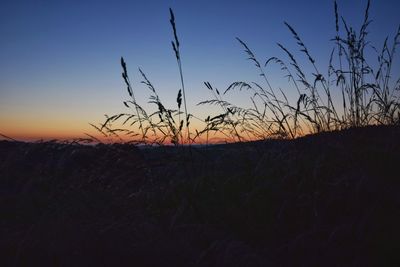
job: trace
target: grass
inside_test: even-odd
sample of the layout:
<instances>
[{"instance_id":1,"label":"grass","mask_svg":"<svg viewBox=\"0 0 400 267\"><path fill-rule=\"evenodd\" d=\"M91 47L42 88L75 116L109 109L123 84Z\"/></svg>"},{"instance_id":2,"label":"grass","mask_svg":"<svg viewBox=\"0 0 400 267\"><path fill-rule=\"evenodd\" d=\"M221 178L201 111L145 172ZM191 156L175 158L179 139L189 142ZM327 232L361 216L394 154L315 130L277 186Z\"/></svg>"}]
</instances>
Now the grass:
<instances>
[{"instance_id":1,"label":"grass","mask_svg":"<svg viewBox=\"0 0 400 267\"><path fill-rule=\"evenodd\" d=\"M288 22L284 23L298 45L301 52L313 69L313 73L307 74L298 62L295 55L282 44L277 44L287 58L271 57L264 63L257 59L254 53L244 41L237 38L249 60L254 63L259 74L264 79L264 84L254 82L234 81L223 93L213 87L210 82L204 82L205 86L212 94L213 98L199 103L198 105L218 105L221 109L221 114L209 115L206 119L201 119L188 112L185 90L180 47L174 13L170 8L170 22L173 32L172 46L179 69L181 88L177 95L177 108L168 108L164 106L155 89L143 71L139 69L143 79L142 83L150 89L150 103L158 107L155 112L148 114L143 107L136 102L133 89L130 82L125 61L121 57L122 75L127 87L131 100L123 102L126 107L133 108L134 113L119 114L107 117L105 122L95 128L106 137L119 137L122 133L128 136L129 140L136 143L156 143L189 144L199 142L208 142L210 135L217 133L224 137L226 141L237 142L275 138L295 138L306 134L373 125L392 125L400 123L400 77L395 77L392 72L396 54L396 49L400 42L400 26L391 43L387 37L379 50L368 42L368 27L371 22L369 15L370 0L367 4L362 23L358 31L353 27L349 26L344 18L340 16L338 5L334 1L335 35L332 39L333 46L326 76L319 68L316 61L298 33ZM290 85L295 87L299 97L295 103L289 102L284 90L273 88L268 78L266 68L271 64L277 64L288 79ZM246 90L251 92L251 107L239 107L222 99L227 93ZM372 48L379 60L373 64L367 61L366 55ZM191 129L189 126L191 118L198 120L204 125L203 129ZM119 122L123 126L133 126L134 131L126 128L113 128L111 124ZM333 99L333 92L340 92L341 99ZM181 110L183 100L184 115ZM186 136L182 133L186 127Z\"/></svg>"},{"instance_id":2,"label":"grass","mask_svg":"<svg viewBox=\"0 0 400 267\"><path fill-rule=\"evenodd\" d=\"M63 144L54 142L28 143L0 141L0 184L2 219L0 250L3 266L44 265L118 265L133 263L144 266L297 266L396 266L400 260L397 250L400 220L398 191L400 187L397 164L400 148L398 126L370 126L334 132L327 132L291 140L270 140L266 142L239 143L202 147L192 146L192 158L189 168L181 163L185 160L180 147L162 146L149 148L123 144L87 146L75 143Z\"/></svg>"},{"instance_id":3,"label":"grass","mask_svg":"<svg viewBox=\"0 0 400 267\"><path fill-rule=\"evenodd\" d=\"M169 108L165 106L145 73L139 68L143 83L150 92L150 103L156 107L154 112L147 111L135 99L135 90L129 77L127 63L121 58L122 76L130 98L123 103L131 112L109 116L99 125L92 125L107 139L124 141L125 134L132 144L161 144L155 147L120 144L87 146L80 144L84 139L69 143L49 142L25 143L13 141L0 141L0 207L2 211L0 250L4 265L122 265L128 262L145 266L252 266L396 266L400 261L396 244L400 238L399 187L397 160L399 156L399 81L391 82L391 74L399 33L391 46L387 40L378 54L378 66L374 71L363 57L369 21L369 1L361 30L357 33L339 18L338 8L335 2L336 35L327 78L317 68L316 61L294 28L285 23L308 61L316 69L307 76L294 55L282 44L278 44L289 62L274 56L262 64L244 41L238 40L264 80L264 85L253 82L234 81L225 91L220 91L208 82L203 83L214 98L198 104L219 106L222 112L203 119L204 129L197 130L190 126L190 121L198 118L189 112L186 105L184 79L174 14L170 11L174 40L172 44L178 66L182 88L176 94L176 107ZM283 91L277 90L270 85L265 68L272 63L278 64L298 91L297 103L289 103ZM252 107L238 107L224 100L226 94L241 90L252 91ZM222 135L233 144L207 146L194 146L203 137L207 142L214 131ZM332 96L333 90L341 90L341 106ZM184 152L182 144L190 144L190 161ZM113 127L118 122L126 127ZM305 133L319 133L304 137ZM161 146L170 142L175 146ZM345 37L339 36L342 28Z\"/></svg>"},{"instance_id":4,"label":"grass","mask_svg":"<svg viewBox=\"0 0 400 267\"><path fill-rule=\"evenodd\" d=\"M121 56L121 65L123 70L122 75L127 88L128 93L131 99L123 102L127 108L133 109L134 113L123 113L110 116L106 116L106 120L98 126L92 124L92 126L102 134L106 138L110 139L117 138L122 142L121 133L132 139L128 142L146 144L150 143L161 144L168 142L176 145L186 143L191 144L192 140L189 126L192 115L188 111L186 100L185 88L180 49L180 45L177 32L174 14L170 8L170 21L173 31L174 39L171 43L176 59L180 75L181 89L179 89L176 100L177 105L177 109L170 109L165 107L157 93L156 89L143 71L139 67L139 71L143 79L141 83L145 85L150 91L149 103L156 105L157 109L155 112L149 114L136 100L132 84L129 78L126 61ZM122 126L128 125L133 126L138 125L139 133L125 128L113 128L111 124L123 119ZM187 133L185 139L183 131L186 127ZM182 101L183 100L184 113L181 111ZM181 115L184 115L185 119L181 119ZM156 122L157 118L160 121Z\"/></svg>"}]
</instances>

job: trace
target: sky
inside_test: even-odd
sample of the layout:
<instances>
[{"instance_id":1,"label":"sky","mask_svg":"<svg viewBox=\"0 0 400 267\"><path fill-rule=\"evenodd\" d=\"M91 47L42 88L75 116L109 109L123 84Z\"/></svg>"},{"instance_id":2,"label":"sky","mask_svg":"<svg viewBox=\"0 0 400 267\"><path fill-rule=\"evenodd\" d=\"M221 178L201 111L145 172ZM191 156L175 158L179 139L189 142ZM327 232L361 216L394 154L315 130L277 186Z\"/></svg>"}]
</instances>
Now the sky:
<instances>
[{"instance_id":1,"label":"sky","mask_svg":"<svg viewBox=\"0 0 400 267\"><path fill-rule=\"evenodd\" d=\"M158 1L91 1L83 0L77 1L41 0L35 1L3 0L0 5L0 133L19 140L29 140L83 137L85 132L94 132L89 123L97 124L103 121L105 113L111 115L127 111L122 102L129 99L121 75L120 56L125 58L138 102L148 108L149 91L141 83L138 66L146 73L166 105L174 106L177 93L180 88L179 72L171 45L173 36L169 20L169 7L174 10L181 47L182 62L189 112L203 119L211 113L218 114L218 110L195 105L211 97L203 82L208 81L222 91L235 81L260 81L260 76L234 37L239 37L249 45L261 62L272 56L285 57L275 43L280 42L301 58L299 49L283 22L287 21L299 33L321 69L325 70L333 44L330 40L335 34L333 1L321 0L207 1L168 0ZM369 41L379 47L387 35L393 36L400 22L398 15L400 2L396 0L371 1L370 17L373 21L370 27ZM367 1L338 1L340 14L352 25L360 26ZM270 68L265 71L274 87L285 87L285 80L279 69ZM249 99L237 92L226 97L238 105L248 105ZM289 99L296 95L288 92Z\"/></svg>"}]
</instances>

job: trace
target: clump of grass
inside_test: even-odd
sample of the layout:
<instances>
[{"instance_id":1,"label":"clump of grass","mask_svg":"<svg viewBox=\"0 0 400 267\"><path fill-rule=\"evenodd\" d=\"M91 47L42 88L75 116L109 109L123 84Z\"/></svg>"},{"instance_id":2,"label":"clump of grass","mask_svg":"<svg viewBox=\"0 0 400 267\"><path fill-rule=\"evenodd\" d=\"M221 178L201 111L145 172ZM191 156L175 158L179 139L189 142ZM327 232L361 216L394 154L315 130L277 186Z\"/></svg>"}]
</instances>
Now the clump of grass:
<instances>
[{"instance_id":1,"label":"clump of grass","mask_svg":"<svg viewBox=\"0 0 400 267\"><path fill-rule=\"evenodd\" d=\"M396 48L399 44L400 26L390 47L387 37L380 52L368 42L367 38L368 34L370 0L367 4L362 24L358 32L347 24L343 17L339 17L338 6L335 0L334 4L336 35L332 40L335 46L332 51L330 57L327 77L317 66L316 61L298 33L289 23L284 22L307 60L311 65L314 71L311 75L307 75L293 53L280 43L277 44L288 58L288 62L278 57L270 57L263 66L249 47L245 42L237 38L249 59L255 64L260 76L265 80L265 85L252 82L237 81L233 83L225 90L224 94L233 90L248 90L252 92L251 101L254 107L246 108L239 108L228 102L223 102L225 109L234 107L240 117L236 122L235 127L243 129L247 136L257 139L262 139L274 136L293 138L305 134L378 124L381 125L398 124L400 119L400 78L393 85L392 78L392 71ZM280 90L279 97L269 82L264 68L270 63L278 64L298 93L297 103L293 104L289 102L284 92ZM378 66L374 69L365 57L367 48L373 48L378 53ZM333 90L340 90L342 95L341 108L337 107L340 99L333 99L332 94ZM202 101L201 104L209 104L222 103L217 100ZM217 128L214 121L210 121L206 128ZM227 125L226 121L219 121L219 125ZM260 129L268 129L260 134ZM344 34L340 31L344 28Z\"/></svg>"},{"instance_id":2,"label":"clump of grass","mask_svg":"<svg viewBox=\"0 0 400 267\"><path fill-rule=\"evenodd\" d=\"M362 126L370 124L393 124L399 121L399 86L400 79L391 87L392 67L396 48L400 43L400 26L395 36L391 48L386 37L380 53L373 47L372 47L378 54L378 67L374 69L365 58L365 51L369 43L366 39L368 33L367 29L370 23L369 14L370 1L368 1L363 23L358 33L351 27L347 25L346 21L342 18L344 28L347 39L345 39L339 35L339 30L337 5L335 1L336 28L337 34L335 40L337 46L338 52L339 67L331 67L336 76L337 84L340 84L342 90L344 110L344 121L348 122L351 126Z\"/></svg>"},{"instance_id":3,"label":"clump of grass","mask_svg":"<svg viewBox=\"0 0 400 267\"><path fill-rule=\"evenodd\" d=\"M189 125L192 115L188 113L185 90L180 49L180 45L177 33L174 12L170 8L170 21L173 31L174 38L172 45L178 65L182 89L179 89L176 100L177 104L177 109L168 109L162 102L155 88L143 71L139 68L142 79L141 83L145 85L150 91L149 103L154 104L158 109L154 112L149 114L136 100L132 84L129 78L127 69L127 65L123 57L121 56L122 76L127 87L128 93L131 99L122 103L128 108L133 109L134 113L122 113L111 116L106 116L106 120L99 126L91 124L95 129L101 133L106 140L116 140L123 141L123 137L131 138L130 142L146 144L162 144L169 142L175 145L186 143L190 143L195 140L191 138ZM138 124L139 134L126 128L115 128L111 125L119 123L123 126L134 127ZM181 119L182 112L181 109L183 101L185 120ZM185 124L187 131L187 136L185 137L182 132Z\"/></svg>"},{"instance_id":4,"label":"clump of grass","mask_svg":"<svg viewBox=\"0 0 400 267\"><path fill-rule=\"evenodd\" d=\"M294 54L281 43L276 43L288 59L272 56L263 65L246 42L237 38L248 58L255 66L264 83L238 81L234 82L221 92L209 82L203 82L213 98L199 103L198 105L215 105L221 108L221 114L210 115L202 121L205 126L201 130L189 128L191 118L197 118L188 112L180 49L174 13L170 8L170 23L172 27L174 38L171 43L179 69L181 87L177 96L177 109L167 109L162 103L154 87L141 69L139 71L143 79L142 83L151 90L150 103L157 105L157 111L149 114L136 101L125 61L121 57L122 74L131 100L123 102L125 106L133 109L134 113L119 114L107 117L105 122L99 127L92 125L107 138L119 137L121 133L126 134L136 142L161 144L168 141L176 145L185 143L189 144L205 137L207 144L211 133L218 133L230 141L238 142L271 138L294 138L309 133L315 133L371 125L381 125L400 124L400 78L394 82L392 73L396 49L400 42L400 26L392 43L386 38L380 51L368 42L368 27L371 22L369 16L370 2L368 0L360 30L356 31L354 27L349 26L344 18L340 16L338 6L335 0L334 4L335 26L336 32L332 41L334 46L330 55L327 74L320 70L315 59L298 32L288 22L284 23L299 47L301 53L313 69L312 73L307 73ZM295 88L298 94L297 102L291 103L283 90L272 86L267 75L266 68L272 63L277 64L285 74L291 86ZM230 92L244 90L251 92L250 98L252 105L248 107L240 107L223 99L224 95ZM370 64L366 57L366 49L375 50L378 60L377 64ZM137 126L140 133L124 128L113 128L112 124L123 119L122 125ZM341 93L341 99L333 99L334 91ZM183 135L183 128L188 132ZM186 117L181 120L181 114ZM159 122L154 121L158 116Z\"/></svg>"}]
</instances>

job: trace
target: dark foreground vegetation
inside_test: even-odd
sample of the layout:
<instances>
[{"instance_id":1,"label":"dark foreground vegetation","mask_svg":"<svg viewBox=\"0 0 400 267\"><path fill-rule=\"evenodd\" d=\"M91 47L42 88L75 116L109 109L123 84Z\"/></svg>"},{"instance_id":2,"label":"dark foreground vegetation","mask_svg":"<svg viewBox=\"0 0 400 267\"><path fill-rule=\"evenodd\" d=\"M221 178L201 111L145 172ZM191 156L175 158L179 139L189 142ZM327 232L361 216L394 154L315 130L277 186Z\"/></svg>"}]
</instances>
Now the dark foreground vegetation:
<instances>
[{"instance_id":1,"label":"dark foreground vegetation","mask_svg":"<svg viewBox=\"0 0 400 267\"><path fill-rule=\"evenodd\" d=\"M120 266L126 262L131 266L399 266L400 214L400 177L399 173L400 131L399 126L370 126L370 127L323 133L292 140L275 140L192 148L178 147L140 148L129 145L100 145L92 146L46 142L42 143L0 142L0 261L2 266Z\"/></svg>"}]
</instances>

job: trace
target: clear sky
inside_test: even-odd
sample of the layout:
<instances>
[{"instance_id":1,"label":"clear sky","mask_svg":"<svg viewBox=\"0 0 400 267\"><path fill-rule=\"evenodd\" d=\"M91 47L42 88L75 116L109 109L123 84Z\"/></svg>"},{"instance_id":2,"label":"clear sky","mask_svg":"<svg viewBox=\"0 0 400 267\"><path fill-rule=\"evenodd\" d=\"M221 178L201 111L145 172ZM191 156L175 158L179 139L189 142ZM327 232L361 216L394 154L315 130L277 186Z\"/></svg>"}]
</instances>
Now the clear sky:
<instances>
[{"instance_id":1,"label":"clear sky","mask_svg":"<svg viewBox=\"0 0 400 267\"><path fill-rule=\"evenodd\" d=\"M261 62L272 56L285 57L275 42L283 43L296 54L301 55L289 31L285 28L283 21L290 23L298 32L321 68L325 70L333 43L329 41L335 34L333 1L327 0L301 1L297 0L231 1L186 0L134 1L39 0L35 1L3 0L0 5L0 133L19 139L64 138L83 136L83 132L92 132L88 123L102 122L104 115L127 111L121 103L128 98L121 74L120 57L124 56L139 102L147 103L148 89L139 84L140 78L137 68L141 67L155 86L164 103L175 105L176 94L180 86L179 73L171 46L172 33L169 21L169 6L174 10L181 47L182 61L186 85L189 110L200 117L207 117L209 110L195 104L211 97L202 82L207 81L221 89L225 89L231 82L239 80L259 81L258 73L252 64L248 61L235 37L240 37L251 47ZM388 35L393 36L399 24L400 0L376 0L371 2L370 16L373 21L369 29L371 42L380 47L384 38ZM360 26L367 0L347 1L338 1L339 11L352 25ZM271 69L267 73L274 86L285 87L285 81L279 71ZM239 93L231 95L229 100L245 105L244 99Z\"/></svg>"}]
</instances>

